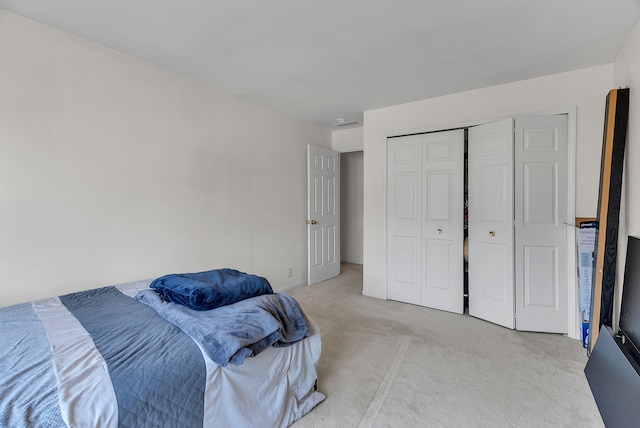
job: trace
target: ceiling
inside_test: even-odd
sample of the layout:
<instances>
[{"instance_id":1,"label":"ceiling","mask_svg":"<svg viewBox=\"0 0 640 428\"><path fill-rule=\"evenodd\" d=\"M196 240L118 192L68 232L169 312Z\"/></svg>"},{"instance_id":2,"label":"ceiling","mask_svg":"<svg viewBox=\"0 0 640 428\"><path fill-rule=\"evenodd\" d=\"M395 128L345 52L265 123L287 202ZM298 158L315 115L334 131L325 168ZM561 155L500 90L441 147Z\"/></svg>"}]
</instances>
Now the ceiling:
<instances>
[{"instance_id":1,"label":"ceiling","mask_svg":"<svg viewBox=\"0 0 640 428\"><path fill-rule=\"evenodd\" d=\"M640 0L269 0L0 0L0 7L127 54L226 90L248 100L322 126L334 128L337 118L362 123L363 111L484 87L613 62L640 15Z\"/></svg>"}]
</instances>

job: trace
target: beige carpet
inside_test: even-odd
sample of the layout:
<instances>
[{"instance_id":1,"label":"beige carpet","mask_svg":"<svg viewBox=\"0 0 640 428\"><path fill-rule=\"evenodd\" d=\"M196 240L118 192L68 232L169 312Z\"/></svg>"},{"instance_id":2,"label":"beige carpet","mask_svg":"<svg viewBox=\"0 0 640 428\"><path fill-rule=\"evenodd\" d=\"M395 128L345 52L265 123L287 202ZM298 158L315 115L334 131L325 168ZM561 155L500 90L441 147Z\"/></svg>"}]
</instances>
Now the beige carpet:
<instances>
[{"instance_id":1,"label":"beige carpet","mask_svg":"<svg viewBox=\"0 0 640 428\"><path fill-rule=\"evenodd\" d=\"M458 315L416 306L362 296L362 269L361 265L343 264L341 276L312 286L303 286L288 290L319 325L322 333L323 352L319 368L319 390L327 395L327 399L293 426L297 428L318 427L603 427L602 422L583 372L587 357L579 341L558 335L512 331L466 315Z\"/></svg>"}]
</instances>

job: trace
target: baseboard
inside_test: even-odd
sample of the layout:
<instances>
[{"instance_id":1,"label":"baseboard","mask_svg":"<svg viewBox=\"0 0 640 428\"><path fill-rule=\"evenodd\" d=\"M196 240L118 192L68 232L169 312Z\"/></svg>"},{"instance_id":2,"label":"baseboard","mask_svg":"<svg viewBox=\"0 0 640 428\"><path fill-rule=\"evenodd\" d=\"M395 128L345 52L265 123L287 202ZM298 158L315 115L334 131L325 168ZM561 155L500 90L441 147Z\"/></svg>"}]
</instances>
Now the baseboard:
<instances>
[{"instance_id":1,"label":"baseboard","mask_svg":"<svg viewBox=\"0 0 640 428\"><path fill-rule=\"evenodd\" d=\"M299 286L306 285L309 283L305 280L303 280L292 284L284 286L283 288L278 289L278 291L286 291Z\"/></svg>"}]
</instances>

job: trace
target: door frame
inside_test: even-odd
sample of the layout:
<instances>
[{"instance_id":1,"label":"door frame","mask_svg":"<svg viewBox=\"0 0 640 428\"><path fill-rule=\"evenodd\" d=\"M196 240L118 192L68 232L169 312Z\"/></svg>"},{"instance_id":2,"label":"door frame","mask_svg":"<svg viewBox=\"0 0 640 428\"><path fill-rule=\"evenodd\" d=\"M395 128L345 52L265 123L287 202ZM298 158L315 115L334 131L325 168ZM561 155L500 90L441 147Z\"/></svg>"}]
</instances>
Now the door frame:
<instances>
[{"instance_id":1,"label":"door frame","mask_svg":"<svg viewBox=\"0 0 640 428\"><path fill-rule=\"evenodd\" d=\"M385 151L384 182L388 179L386 146L388 138L421 133L445 131L453 129L470 127L513 117L537 115L546 115L567 114L568 130L567 163L567 196L568 200L566 217L568 220L575 219L576 173L577 127L577 106L570 106L522 113L489 118L465 121L459 123L438 125L388 132L385 136ZM575 226L573 222L567 225L566 233L567 241L567 251L566 255L567 265L566 275L567 287L567 336L580 341L581 336L580 325L578 319L577 298L578 294L576 273L576 239ZM383 214L385 255L387 248L387 214L385 209ZM384 298L387 299L387 267L385 262L384 268L385 288ZM387 201L387 188L385 184L383 199Z\"/></svg>"}]
</instances>

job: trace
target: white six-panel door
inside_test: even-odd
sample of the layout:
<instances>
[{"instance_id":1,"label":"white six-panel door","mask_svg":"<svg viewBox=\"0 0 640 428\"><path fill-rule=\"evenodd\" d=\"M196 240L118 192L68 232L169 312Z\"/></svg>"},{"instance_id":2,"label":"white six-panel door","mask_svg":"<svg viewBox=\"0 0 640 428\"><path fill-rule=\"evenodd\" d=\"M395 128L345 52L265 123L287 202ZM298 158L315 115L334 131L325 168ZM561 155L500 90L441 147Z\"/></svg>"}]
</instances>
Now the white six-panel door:
<instances>
[{"instance_id":1,"label":"white six-panel door","mask_svg":"<svg viewBox=\"0 0 640 428\"><path fill-rule=\"evenodd\" d=\"M340 272L340 161L339 152L308 145L308 216L307 220L308 228L308 281L309 285L337 276Z\"/></svg>"},{"instance_id":2,"label":"white six-panel door","mask_svg":"<svg viewBox=\"0 0 640 428\"><path fill-rule=\"evenodd\" d=\"M389 139L387 149L388 164L387 175L387 293L388 299L415 304L421 304L421 280L422 272L421 239L422 193L421 189L422 149L422 135L412 136Z\"/></svg>"},{"instance_id":3,"label":"white six-panel door","mask_svg":"<svg viewBox=\"0 0 640 428\"><path fill-rule=\"evenodd\" d=\"M464 131L452 131L395 138L389 139L388 146L387 238L388 298L401 301L458 313L463 313L463 263L462 252L464 233L463 223Z\"/></svg>"},{"instance_id":4,"label":"white six-panel door","mask_svg":"<svg viewBox=\"0 0 640 428\"><path fill-rule=\"evenodd\" d=\"M464 130L447 131L423 135L422 200L422 254L425 261L422 265L422 305L461 314L464 310L464 259L462 255L464 240Z\"/></svg>"},{"instance_id":5,"label":"white six-panel door","mask_svg":"<svg viewBox=\"0 0 640 428\"><path fill-rule=\"evenodd\" d=\"M516 329L521 330L560 333L567 333L566 236L567 188L567 115L546 115L516 118L515 125L514 163L515 171L515 261L516 283Z\"/></svg>"},{"instance_id":6,"label":"white six-panel door","mask_svg":"<svg viewBox=\"0 0 640 428\"><path fill-rule=\"evenodd\" d=\"M468 210L469 256L468 266L469 284L469 314L509 328L514 328L514 242L513 219L513 118L470 128L468 146L468 178L469 206Z\"/></svg>"}]
</instances>

